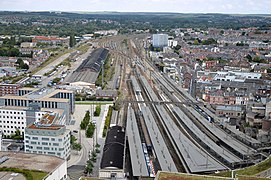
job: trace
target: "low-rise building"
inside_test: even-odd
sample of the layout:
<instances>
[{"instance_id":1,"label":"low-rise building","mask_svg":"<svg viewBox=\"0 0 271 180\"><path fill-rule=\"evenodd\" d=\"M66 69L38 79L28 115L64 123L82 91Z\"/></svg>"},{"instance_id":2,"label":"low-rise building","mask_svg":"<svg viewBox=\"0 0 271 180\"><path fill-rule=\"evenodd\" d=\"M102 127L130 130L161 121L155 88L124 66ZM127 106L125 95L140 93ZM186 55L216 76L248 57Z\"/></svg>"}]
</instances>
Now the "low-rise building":
<instances>
[{"instance_id":1,"label":"low-rise building","mask_svg":"<svg viewBox=\"0 0 271 180\"><path fill-rule=\"evenodd\" d=\"M26 170L35 171L40 171L45 172L45 177L41 177L42 179L47 180L64 180L68 178L67 173L67 161L63 159L56 157L46 155L42 155L25 153L15 152L17 153L11 152L5 152L1 151L0 153L0 157L6 157L6 160L0 164L0 168L6 167L7 168L16 168L22 170L23 173L25 169ZM10 179L11 179L15 178L11 176Z\"/></svg>"},{"instance_id":2,"label":"low-rise building","mask_svg":"<svg viewBox=\"0 0 271 180\"><path fill-rule=\"evenodd\" d=\"M43 36L37 36L32 39L32 43L43 43L51 45L68 45L69 43L69 38L62 38L54 36L47 36L49 37Z\"/></svg>"},{"instance_id":3,"label":"low-rise building","mask_svg":"<svg viewBox=\"0 0 271 180\"><path fill-rule=\"evenodd\" d=\"M103 151L103 156L102 156L100 168L99 173L99 178L106 179L113 179L111 178L118 179L123 179L124 177L124 164L125 150L124 152L125 146L125 133L122 128L121 126L112 126L108 132L105 143Z\"/></svg>"},{"instance_id":4,"label":"low-rise building","mask_svg":"<svg viewBox=\"0 0 271 180\"><path fill-rule=\"evenodd\" d=\"M215 114L219 116L224 116L232 118L241 118L241 117L243 114L243 110L241 106L230 106L218 105L216 108Z\"/></svg>"},{"instance_id":5,"label":"low-rise building","mask_svg":"<svg viewBox=\"0 0 271 180\"><path fill-rule=\"evenodd\" d=\"M21 87L21 85L15 84L0 84L0 96L9 95L17 95L19 87L20 89Z\"/></svg>"},{"instance_id":6,"label":"low-rise building","mask_svg":"<svg viewBox=\"0 0 271 180\"><path fill-rule=\"evenodd\" d=\"M29 153L33 153L51 155L59 157L67 160L70 156L70 132L65 125L61 125L65 120L65 115L62 110L58 112L54 111L55 112L49 112L42 116L40 121L29 125L25 130L24 139L25 148L25 152Z\"/></svg>"}]
</instances>

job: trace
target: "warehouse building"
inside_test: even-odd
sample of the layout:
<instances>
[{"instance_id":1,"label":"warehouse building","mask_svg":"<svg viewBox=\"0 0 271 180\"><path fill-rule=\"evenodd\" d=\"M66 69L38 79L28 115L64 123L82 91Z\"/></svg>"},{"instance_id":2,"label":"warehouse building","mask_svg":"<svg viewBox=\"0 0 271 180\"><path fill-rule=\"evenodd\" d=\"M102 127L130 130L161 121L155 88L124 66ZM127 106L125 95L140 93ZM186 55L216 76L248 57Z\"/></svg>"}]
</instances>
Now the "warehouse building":
<instances>
[{"instance_id":1,"label":"warehouse building","mask_svg":"<svg viewBox=\"0 0 271 180\"><path fill-rule=\"evenodd\" d=\"M69 80L68 79L70 86L79 86L89 88L95 88L95 83L100 72L102 68L103 63L104 63L108 56L109 50L103 48L100 48L96 49L88 56L86 60L84 60L80 66L73 72Z\"/></svg>"}]
</instances>

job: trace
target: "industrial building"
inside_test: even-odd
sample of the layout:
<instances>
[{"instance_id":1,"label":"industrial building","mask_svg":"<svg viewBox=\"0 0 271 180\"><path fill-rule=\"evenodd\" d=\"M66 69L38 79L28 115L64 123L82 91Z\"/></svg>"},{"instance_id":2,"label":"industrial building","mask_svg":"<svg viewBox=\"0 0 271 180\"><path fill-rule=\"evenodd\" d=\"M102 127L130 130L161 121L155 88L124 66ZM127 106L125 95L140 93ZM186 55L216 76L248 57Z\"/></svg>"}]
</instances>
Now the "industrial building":
<instances>
[{"instance_id":1,"label":"industrial building","mask_svg":"<svg viewBox=\"0 0 271 180\"><path fill-rule=\"evenodd\" d=\"M124 177L124 163L125 151L124 153L125 145L125 133L121 126L114 126L109 129L109 130L106 137L105 144L103 149L103 153L100 166L99 174L99 178L105 179L109 179L113 178L118 179L123 179Z\"/></svg>"},{"instance_id":2,"label":"industrial building","mask_svg":"<svg viewBox=\"0 0 271 180\"><path fill-rule=\"evenodd\" d=\"M63 110L57 110L59 111L49 112L42 116L39 122L32 123L25 129L24 140L25 152L30 153L45 154L59 157L64 159L68 159L70 155L70 132L65 125L61 125L66 121L65 119L65 114L63 114Z\"/></svg>"},{"instance_id":3,"label":"industrial building","mask_svg":"<svg viewBox=\"0 0 271 180\"><path fill-rule=\"evenodd\" d=\"M81 65L73 72L69 80L68 81L71 86L77 86L91 88L95 88L95 83L98 76L102 68L103 63L104 63L107 58L109 50L102 48L97 48L99 49L95 49L87 58L87 59L83 61Z\"/></svg>"},{"instance_id":4,"label":"industrial building","mask_svg":"<svg viewBox=\"0 0 271 180\"><path fill-rule=\"evenodd\" d=\"M152 41L152 43L153 47L157 48L161 48L169 46L168 45L168 35L166 34L153 34Z\"/></svg>"}]
</instances>

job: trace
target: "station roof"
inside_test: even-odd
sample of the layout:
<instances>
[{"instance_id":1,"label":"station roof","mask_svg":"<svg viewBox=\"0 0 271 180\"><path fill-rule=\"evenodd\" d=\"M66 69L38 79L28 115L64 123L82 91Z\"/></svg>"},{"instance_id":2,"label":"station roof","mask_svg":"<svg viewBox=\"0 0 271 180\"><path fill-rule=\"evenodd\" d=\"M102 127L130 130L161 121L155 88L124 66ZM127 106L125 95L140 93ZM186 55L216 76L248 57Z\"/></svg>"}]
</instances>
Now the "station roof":
<instances>
[{"instance_id":1,"label":"station roof","mask_svg":"<svg viewBox=\"0 0 271 180\"><path fill-rule=\"evenodd\" d=\"M123 165L124 147L125 139L125 132L123 131L121 126L115 126L111 127L107 134L107 135L105 143L103 150L103 155L101 161L101 169L109 168L113 167L114 168L122 169L124 168Z\"/></svg>"},{"instance_id":2,"label":"station roof","mask_svg":"<svg viewBox=\"0 0 271 180\"><path fill-rule=\"evenodd\" d=\"M144 177L149 176L149 175L144 154L142 147L142 143L140 137L138 128L134 111L131 107L128 108L127 117L127 121L126 132L128 137L129 147L131 159L133 174L133 176L137 176L138 177L142 176Z\"/></svg>"},{"instance_id":3,"label":"station roof","mask_svg":"<svg viewBox=\"0 0 271 180\"><path fill-rule=\"evenodd\" d=\"M103 48L100 48L96 49L88 56L86 60L84 60L80 66L74 71L70 79L70 82L82 82L95 83L96 80L102 67L103 62L105 61L108 55L109 50Z\"/></svg>"}]
</instances>

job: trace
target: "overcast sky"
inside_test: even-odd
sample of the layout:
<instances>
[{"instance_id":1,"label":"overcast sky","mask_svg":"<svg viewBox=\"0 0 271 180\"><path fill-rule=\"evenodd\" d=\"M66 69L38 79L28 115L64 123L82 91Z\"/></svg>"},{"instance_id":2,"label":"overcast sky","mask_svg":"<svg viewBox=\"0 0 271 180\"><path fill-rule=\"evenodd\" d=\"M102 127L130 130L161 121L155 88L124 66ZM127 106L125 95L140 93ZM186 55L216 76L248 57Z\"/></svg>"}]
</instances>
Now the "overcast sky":
<instances>
[{"instance_id":1,"label":"overcast sky","mask_svg":"<svg viewBox=\"0 0 271 180\"><path fill-rule=\"evenodd\" d=\"M251 14L271 14L271 0L0 0L0 10L6 10L11 11L15 10L24 11L47 11L51 10L64 11L108 11L131 12L169 12L192 13L228 13Z\"/></svg>"}]
</instances>

